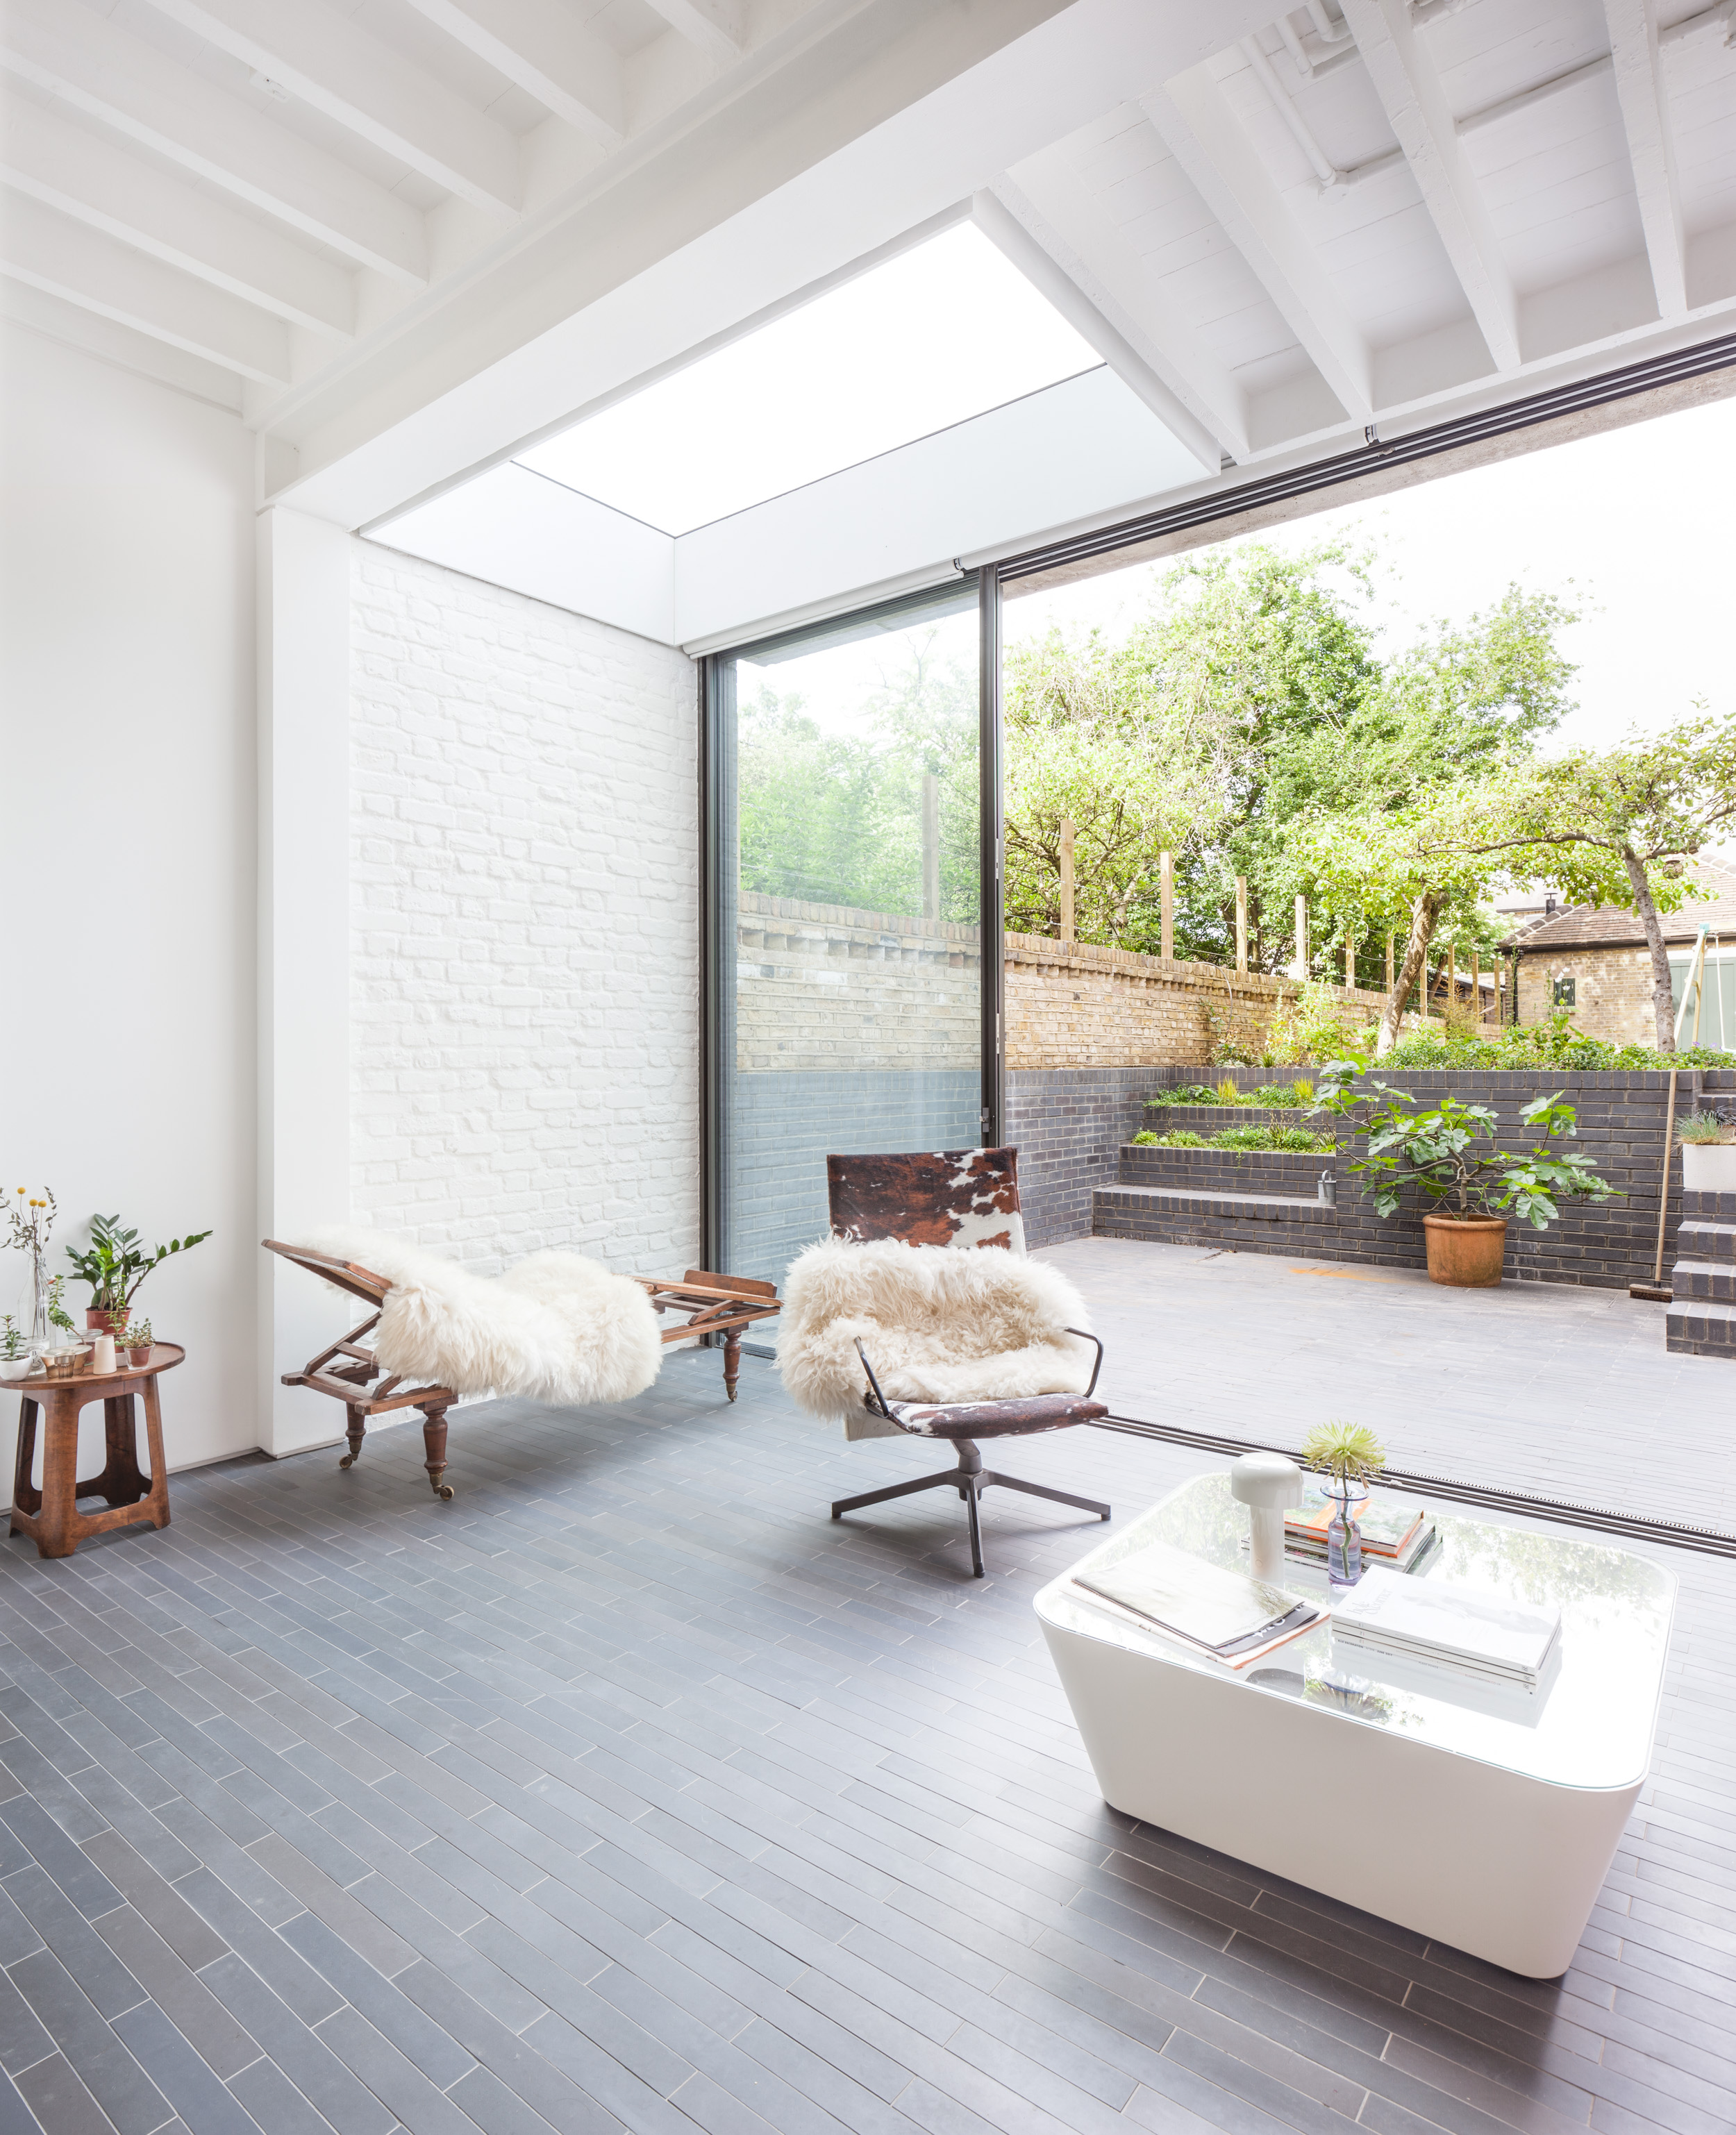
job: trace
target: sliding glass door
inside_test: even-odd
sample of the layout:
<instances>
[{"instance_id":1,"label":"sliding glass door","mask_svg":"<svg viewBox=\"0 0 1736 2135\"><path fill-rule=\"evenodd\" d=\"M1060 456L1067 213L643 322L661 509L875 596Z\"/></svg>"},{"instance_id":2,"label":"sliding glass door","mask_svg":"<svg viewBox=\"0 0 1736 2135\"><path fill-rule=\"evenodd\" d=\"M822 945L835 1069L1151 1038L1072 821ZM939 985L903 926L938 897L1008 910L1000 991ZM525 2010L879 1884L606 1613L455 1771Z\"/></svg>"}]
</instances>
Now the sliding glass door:
<instances>
[{"instance_id":1,"label":"sliding glass door","mask_svg":"<svg viewBox=\"0 0 1736 2135\"><path fill-rule=\"evenodd\" d=\"M707 680L709 1252L720 1270L779 1282L796 1251L827 1232L827 1154L974 1147L987 1132L983 967L982 629L976 581L712 659Z\"/></svg>"}]
</instances>

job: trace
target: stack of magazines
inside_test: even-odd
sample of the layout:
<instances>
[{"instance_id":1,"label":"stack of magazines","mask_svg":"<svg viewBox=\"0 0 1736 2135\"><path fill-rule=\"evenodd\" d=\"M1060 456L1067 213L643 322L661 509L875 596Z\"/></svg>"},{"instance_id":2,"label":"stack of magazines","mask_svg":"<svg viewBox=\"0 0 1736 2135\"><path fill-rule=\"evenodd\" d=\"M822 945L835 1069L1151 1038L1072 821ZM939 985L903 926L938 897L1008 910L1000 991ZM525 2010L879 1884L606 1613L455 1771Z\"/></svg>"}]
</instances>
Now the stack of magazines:
<instances>
[{"instance_id":1,"label":"stack of magazines","mask_svg":"<svg viewBox=\"0 0 1736 2135\"><path fill-rule=\"evenodd\" d=\"M1481 1679L1534 1690L1560 1638L1559 1610L1509 1600L1445 1579L1415 1579L1377 1566L1333 1605L1333 1644L1394 1658L1431 1662Z\"/></svg>"},{"instance_id":2,"label":"stack of magazines","mask_svg":"<svg viewBox=\"0 0 1736 2135\"><path fill-rule=\"evenodd\" d=\"M1324 1610L1239 1572L1225 1570L1161 1542L1109 1566L1075 1571L1072 1581L1089 1601L1144 1629L1155 1630L1233 1668L1242 1668L1325 1619Z\"/></svg>"},{"instance_id":3,"label":"stack of magazines","mask_svg":"<svg viewBox=\"0 0 1736 2135\"><path fill-rule=\"evenodd\" d=\"M1384 1494L1370 1497L1356 1513L1364 1561L1407 1572L1434 1542L1436 1528L1424 1508ZM1287 1552L1297 1558L1324 1563L1327 1557L1327 1527L1336 1509L1335 1501L1312 1480L1306 1487L1302 1503L1286 1513L1285 1545Z\"/></svg>"}]
</instances>

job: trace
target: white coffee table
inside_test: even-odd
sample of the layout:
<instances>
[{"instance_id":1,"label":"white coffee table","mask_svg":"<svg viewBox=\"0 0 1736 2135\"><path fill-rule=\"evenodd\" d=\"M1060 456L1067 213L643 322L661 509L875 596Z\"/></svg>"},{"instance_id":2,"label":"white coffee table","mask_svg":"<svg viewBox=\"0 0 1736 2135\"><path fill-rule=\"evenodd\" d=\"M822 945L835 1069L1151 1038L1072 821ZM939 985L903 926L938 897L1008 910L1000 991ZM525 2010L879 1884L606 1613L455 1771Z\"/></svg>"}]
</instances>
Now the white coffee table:
<instances>
[{"instance_id":1,"label":"white coffee table","mask_svg":"<svg viewBox=\"0 0 1736 2135\"><path fill-rule=\"evenodd\" d=\"M1441 1542L1414 1576L1447 1577L1562 1609L1561 1645L1537 1693L1479 1685L1443 1670L1340 1647L1323 1625L1241 1673L1108 1615L1062 1577L1040 1591L1034 1605L1104 1799L1115 1808L1517 1973L1554 1978L1569 1966L1650 1765L1677 1581L1652 1560L1571 1536L1466 1520L1433 1507ZM1104 1566L1161 1539L1223 1566L1246 1567L1247 1516L1220 1473L1190 1480L1077 1566ZM1299 1564L1285 1583L1300 1595L1326 1600L1324 1572Z\"/></svg>"}]
</instances>

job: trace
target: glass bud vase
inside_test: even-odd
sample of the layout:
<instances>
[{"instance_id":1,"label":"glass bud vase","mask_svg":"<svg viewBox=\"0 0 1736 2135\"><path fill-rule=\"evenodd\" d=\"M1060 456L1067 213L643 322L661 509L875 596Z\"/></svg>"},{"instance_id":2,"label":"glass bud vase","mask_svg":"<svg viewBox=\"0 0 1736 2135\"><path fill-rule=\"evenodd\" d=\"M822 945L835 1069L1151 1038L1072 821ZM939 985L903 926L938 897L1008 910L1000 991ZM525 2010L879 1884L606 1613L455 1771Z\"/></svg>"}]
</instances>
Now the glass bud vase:
<instances>
[{"instance_id":1,"label":"glass bud vase","mask_svg":"<svg viewBox=\"0 0 1736 2135\"><path fill-rule=\"evenodd\" d=\"M29 1297L30 1321L27 1345L40 1358L56 1340L48 1317L50 1288L43 1256L39 1249L32 1256Z\"/></svg>"},{"instance_id":2,"label":"glass bud vase","mask_svg":"<svg viewBox=\"0 0 1736 2135\"><path fill-rule=\"evenodd\" d=\"M1326 1530L1328 1581L1333 1586L1352 1586L1358 1583L1362 1575L1362 1552L1359 1522L1350 1507L1365 1503L1366 1493L1355 1494L1349 1489L1331 1493L1335 1508Z\"/></svg>"}]
</instances>

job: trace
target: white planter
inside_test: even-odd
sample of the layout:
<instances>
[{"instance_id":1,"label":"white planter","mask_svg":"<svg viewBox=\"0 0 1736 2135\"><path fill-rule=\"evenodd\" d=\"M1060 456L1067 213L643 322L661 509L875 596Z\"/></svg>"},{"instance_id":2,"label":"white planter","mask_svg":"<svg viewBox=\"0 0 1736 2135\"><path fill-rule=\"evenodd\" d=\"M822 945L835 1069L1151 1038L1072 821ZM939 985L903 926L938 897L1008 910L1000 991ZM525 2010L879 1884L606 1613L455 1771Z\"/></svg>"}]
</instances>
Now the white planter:
<instances>
[{"instance_id":1,"label":"white planter","mask_svg":"<svg viewBox=\"0 0 1736 2135\"><path fill-rule=\"evenodd\" d=\"M1736 1193L1736 1144L1682 1143L1681 1146L1684 1190L1691 1192Z\"/></svg>"},{"instance_id":2,"label":"white planter","mask_svg":"<svg viewBox=\"0 0 1736 2135\"><path fill-rule=\"evenodd\" d=\"M36 1367L36 1358L32 1353L27 1353L15 1359L0 1358L0 1384L12 1384L22 1382Z\"/></svg>"}]
</instances>

